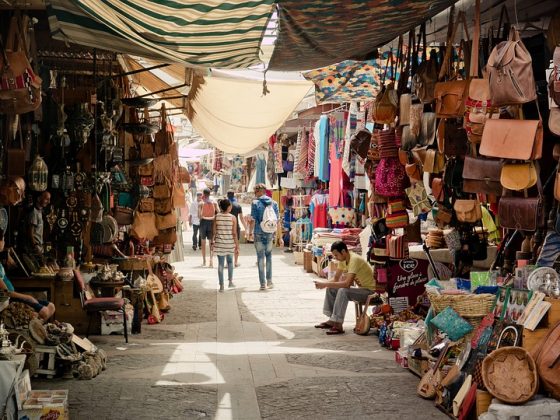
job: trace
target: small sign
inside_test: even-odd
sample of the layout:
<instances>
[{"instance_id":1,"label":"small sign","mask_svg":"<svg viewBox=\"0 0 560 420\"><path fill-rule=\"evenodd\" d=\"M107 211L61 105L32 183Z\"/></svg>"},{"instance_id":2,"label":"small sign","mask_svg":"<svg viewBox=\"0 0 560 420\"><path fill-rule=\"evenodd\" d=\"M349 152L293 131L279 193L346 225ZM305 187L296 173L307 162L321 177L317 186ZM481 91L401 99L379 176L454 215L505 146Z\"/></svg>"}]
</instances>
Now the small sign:
<instances>
[{"instance_id":1,"label":"small sign","mask_svg":"<svg viewBox=\"0 0 560 420\"><path fill-rule=\"evenodd\" d=\"M390 297L407 297L409 305L415 305L418 297L423 294L425 290L424 286L428 281L428 262L424 260L409 259L399 260L398 264L389 265L387 269L388 275L387 291Z\"/></svg>"}]
</instances>

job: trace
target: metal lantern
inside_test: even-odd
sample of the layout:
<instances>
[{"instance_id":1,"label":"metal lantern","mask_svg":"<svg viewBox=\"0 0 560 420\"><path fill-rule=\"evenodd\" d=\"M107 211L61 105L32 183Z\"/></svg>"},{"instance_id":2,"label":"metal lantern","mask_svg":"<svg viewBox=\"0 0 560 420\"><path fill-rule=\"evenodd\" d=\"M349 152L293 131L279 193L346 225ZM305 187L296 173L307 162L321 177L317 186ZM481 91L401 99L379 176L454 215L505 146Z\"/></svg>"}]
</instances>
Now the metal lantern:
<instances>
[{"instance_id":1,"label":"metal lantern","mask_svg":"<svg viewBox=\"0 0 560 420\"><path fill-rule=\"evenodd\" d=\"M41 192L46 191L48 186L48 168L44 160L38 155L36 155L28 173L29 183L29 187L32 191Z\"/></svg>"}]
</instances>

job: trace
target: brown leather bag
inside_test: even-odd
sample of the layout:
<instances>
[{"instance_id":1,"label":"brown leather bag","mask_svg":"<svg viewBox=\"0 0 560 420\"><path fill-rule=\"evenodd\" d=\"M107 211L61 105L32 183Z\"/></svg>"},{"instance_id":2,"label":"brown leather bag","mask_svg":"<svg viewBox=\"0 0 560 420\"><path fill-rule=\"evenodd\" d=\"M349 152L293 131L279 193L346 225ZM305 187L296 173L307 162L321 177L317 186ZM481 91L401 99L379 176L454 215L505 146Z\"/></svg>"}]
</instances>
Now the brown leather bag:
<instances>
[{"instance_id":1,"label":"brown leather bag","mask_svg":"<svg viewBox=\"0 0 560 420\"><path fill-rule=\"evenodd\" d=\"M541 120L520 120L490 119L486 121L479 151L483 156L519 160L531 160L540 159L542 155L543 135L543 130Z\"/></svg>"},{"instance_id":2,"label":"brown leather bag","mask_svg":"<svg viewBox=\"0 0 560 420\"><path fill-rule=\"evenodd\" d=\"M498 214L501 228L512 229L526 231L535 231L545 225L545 216L543 206L543 194L540 176L537 177L538 197L514 197L510 196L502 197L499 202ZM539 167L537 164L537 172L539 172Z\"/></svg>"},{"instance_id":3,"label":"brown leather bag","mask_svg":"<svg viewBox=\"0 0 560 420\"><path fill-rule=\"evenodd\" d=\"M464 223L476 223L482 219L482 212L480 202L477 200L465 200L456 200L454 205L454 209L456 214L457 220Z\"/></svg>"},{"instance_id":4,"label":"brown leather bag","mask_svg":"<svg viewBox=\"0 0 560 420\"><path fill-rule=\"evenodd\" d=\"M182 186L182 184L177 182L178 183L174 183L173 187L172 196L172 204L173 208L185 208L186 206L186 194L184 189Z\"/></svg>"},{"instance_id":5,"label":"brown leather bag","mask_svg":"<svg viewBox=\"0 0 560 420\"><path fill-rule=\"evenodd\" d=\"M418 68L415 75L412 78L412 92L419 98L422 103L429 103L433 102L435 85L438 79L437 59L435 50L430 54L430 58L428 60L428 46L426 40L426 29L425 24L422 23L418 40L418 51L420 46L420 39L423 39L422 58L422 62Z\"/></svg>"},{"instance_id":6,"label":"brown leather bag","mask_svg":"<svg viewBox=\"0 0 560 420\"><path fill-rule=\"evenodd\" d=\"M531 56L522 42L516 29L512 26L510 32L509 39L497 45L493 50L488 60L487 69L489 78L490 90L493 105L499 106L515 104L521 104L536 100L537 96Z\"/></svg>"},{"instance_id":7,"label":"brown leather bag","mask_svg":"<svg viewBox=\"0 0 560 420\"><path fill-rule=\"evenodd\" d=\"M405 166L405 170L407 175L411 180L418 181L422 180L422 172L420 168L417 163L413 163L411 164L406 164Z\"/></svg>"},{"instance_id":8,"label":"brown leather bag","mask_svg":"<svg viewBox=\"0 0 560 420\"><path fill-rule=\"evenodd\" d=\"M139 176L150 177L153 175L154 171L153 161L145 165L142 165L138 167L138 174Z\"/></svg>"},{"instance_id":9,"label":"brown leather bag","mask_svg":"<svg viewBox=\"0 0 560 420\"><path fill-rule=\"evenodd\" d=\"M172 131L168 129L168 125L166 109L164 104L162 104L161 109L161 127L159 131L155 135L155 155L158 156L169 153L169 145L173 143L173 136Z\"/></svg>"},{"instance_id":10,"label":"brown leather bag","mask_svg":"<svg viewBox=\"0 0 560 420\"><path fill-rule=\"evenodd\" d=\"M458 27L462 23L468 39L468 33L465 15L462 11L458 13L456 22L453 25L453 12L449 22L450 28L452 25L452 30L448 31L449 37L447 40L445 55L439 75L440 82L436 83L434 91L434 97L436 102L435 111L438 118L463 117L465 110L465 103L468 93L469 80L456 80L442 81L448 74L450 60L454 42Z\"/></svg>"},{"instance_id":11,"label":"brown leather bag","mask_svg":"<svg viewBox=\"0 0 560 420\"><path fill-rule=\"evenodd\" d=\"M152 198L144 198L139 201L138 208L139 206L139 211L144 212L154 212L155 208L155 200Z\"/></svg>"},{"instance_id":12,"label":"brown leather bag","mask_svg":"<svg viewBox=\"0 0 560 420\"><path fill-rule=\"evenodd\" d=\"M555 136L560 136L560 108L555 107L551 107L553 108L550 108L549 119L548 124L549 122L549 128L552 134L557 135Z\"/></svg>"},{"instance_id":13,"label":"brown leather bag","mask_svg":"<svg viewBox=\"0 0 560 420\"><path fill-rule=\"evenodd\" d=\"M371 118L375 123L384 124L393 124L397 114L397 101L398 101L394 87L394 83L391 83L387 86L383 86L381 90L372 103L371 114Z\"/></svg>"},{"instance_id":14,"label":"brown leather bag","mask_svg":"<svg viewBox=\"0 0 560 420\"><path fill-rule=\"evenodd\" d=\"M151 142L147 143L140 143L140 158L142 159L146 159L153 158L154 156L154 150L153 146Z\"/></svg>"},{"instance_id":15,"label":"brown leather bag","mask_svg":"<svg viewBox=\"0 0 560 420\"><path fill-rule=\"evenodd\" d=\"M133 209L126 207L116 206L113 213L114 217L118 224L122 226L131 225L133 222L133 213L134 213Z\"/></svg>"},{"instance_id":16,"label":"brown leather bag","mask_svg":"<svg viewBox=\"0 0 560 420\"><path fill-rule=\"evenodd\" d=\"M363 159L367 159L368 151L370 147L371 137L371 133L365 128L358 131L352 136L350 146L351 150L357 154Z\"/></svg>"},{"instance_id":17,"label":"brown leather bag","mask_svg":"<svg viewBox=\"0 0 560 420\"><path fill-rule=\"evenodd\" d=\"M177 242L177 233L175 228L171 228L171 229L164 230L159 232L157 237L155 238L154 238L153 242L155 245L174 244Z\"/></svg>"},{"instance_id":18,"label":"brown leather bag","mask_svg":"<svg viewBox=\"0 0 560 420\"><path fill-rule=\"evenodd\" d=\"M21 114L36 110L41 106L41 78L35 74L25 51L26 47L23 35L23 28L27 27L28 17L21 19L16 16L12 16L7 41L4 46L0 39L0 114Z\"/></svg>"},{"instance_id":19,"label":"brown leather bag","mask_svg":"<svg viewBox=\"0 0 560 420\"><path fill-rule=\"evenodd\" d=\"M156 226L159 232L168 229L170 229L176 227L177 223L177 217L174 211L164 215L156 214Z\"/></svg>"},{"instance_id":20,"label":"brown leather bag","mask_svg":"<svg viewBox=\"0 0 560 420\"><path fill-rule=\"evenodd\" d=\"M141 239L153 240L157 236L158 232L156 225L156 217L155 213L151 212L143 212L135 211L133 223L130 230L130 234L134 237Z\"/></svg>"},{"instance_id":21,"label":"brown leather bag","mask_svg":"<svg viewBox=\"0 0 560 420\"><path fill-rule=\"evenodd\" d=\"M455 118L449 119L442 119L439 124L437 133L438 143L438 150L447 157L460 156L465 156L468 151L468 140L466 131L459 120Z\"/></svg>"},{"instance_id":22,"label":"brown leather bag","mask_svg":"<svg viewBox=\"0 0 560 420\"><path fill-rule=\"evenodd\" d=\"M443 202L445 199L445 194L444 183L442 178L433 178L432 181L431 186L432 194L436 201L439 202Z\"/></svg>"},{"instance_id":23,"label":"brown leather bag","mask_svg":"<svg viewBox=\"0 0 560 420\"><path fill-rule=\"evenodd\" d=\"M535 362L540 382L543 388L555 398L560 399L560 366L558 362L560 355L560 322L551 328L548 332L530 352Z\"/></svg>"},{"instance_id":24,"label":"brown leather bag","mask_svg":"<svg viewBox=\"0 0 560 420\"><path fill-rule=\"evenodd\" d=\"M153 191L153 197L156 199L161 199L170 198L171 196L171 190L168 184L159 184L154 186Z\"/></svg>"},{"instance_id":25,"label":"brown leather bag","mask_svg":"<svg viewBox=\"0 0 560 420\"><path fill-rule=\"evenodd\" d=\"M526 190L534 186L537 182L537 178L538 176L535 164L532 162L525 162L523 163L507 163L503 165L500 178L500 182L503 187L509 190L518 191Z\"/></svg>"},{"instance_id":26,"label":"brown leather bag","mask_svg":"<svg viewBox=\"0 0 560 420\"><path fill-rule=\"evenodd\" d=\"M463 174L463 191L467 193L477 193L492 194L500 197L502 193L502 186L500 182L500 178L502 165L502 161L477 157L466 156L464 161Z\"/></svg>"},{"instance_id":27,"label":"brown leather bag","mask_svg":"<svg viewBox=\"0 0 560 420\"><path fill-rule=\"evenodd\" d=\"M427 149L423 167L423 172L433 173L437 174L442 172L445 168L445 160L443 155L434 149Z\"/></svg>"},{"instance_id":28,"label":"brown leather bag","mask_svg":"<svg viewBox=\"0 0 560 420\"><path fill-rule=\"evenodd\" d=\"M158 214L166 214L172 211L173 209L172 202L171 198L165 198L161 199L156 199L154 205L154 211Z\"/></svg>"}]
</instances>

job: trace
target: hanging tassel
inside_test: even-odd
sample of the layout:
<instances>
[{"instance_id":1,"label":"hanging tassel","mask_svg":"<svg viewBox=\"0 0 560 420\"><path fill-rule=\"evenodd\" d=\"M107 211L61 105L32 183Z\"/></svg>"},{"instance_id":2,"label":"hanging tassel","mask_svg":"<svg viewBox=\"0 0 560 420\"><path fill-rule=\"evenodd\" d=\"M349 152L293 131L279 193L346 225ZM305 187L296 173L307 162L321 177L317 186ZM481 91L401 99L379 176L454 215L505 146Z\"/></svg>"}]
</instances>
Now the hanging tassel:
<instances>
[{"instance_id":1,"label":"hanging tassel","mask_svg":"<svg viewBox=\"0 0 560 420\"><path fill-rule=\"evenodd\" d=\"M268 70L268 69L264 71L264 75L263 86L262 96L265 96L271 92L268 90L266 78L266 74Z\"/></svg>"}]
</instances>

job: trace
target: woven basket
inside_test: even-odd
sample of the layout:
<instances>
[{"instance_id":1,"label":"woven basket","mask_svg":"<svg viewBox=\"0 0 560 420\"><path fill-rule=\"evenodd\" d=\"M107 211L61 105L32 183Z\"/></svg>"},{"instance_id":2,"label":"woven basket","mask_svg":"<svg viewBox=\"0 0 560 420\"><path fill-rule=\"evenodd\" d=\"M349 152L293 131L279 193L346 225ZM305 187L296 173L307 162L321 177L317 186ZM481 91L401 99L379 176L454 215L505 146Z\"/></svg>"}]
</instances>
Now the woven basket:
<instances>
[{"instance_id":1,"label":"woven basket","mask_svg":"<svg viewBox=\"0 0 560 420\"><path fill-rule=\"evenodd\" d=\"M482 376L484 384L488 390L493 396L502 401L511 404L523 404L532 398L538 392L538 376L535 362L529 353L524 349L520 347L503 347L489 354L484 360L482 366Z\"/></svg>"},{"instance_id":2,"label":"woven basket","mask_svg":"<svg viewBox=\"0 0 560 420\"><path fill-rule=\"evenodd\" d=\"M491 313L495 300L495 295L491 294L467 295L440 295L432 293L428 293L429 298L434 311L436 313L443 311L446 307L450 307L458 313L462 317L470 318L485 317L490 311Z\"/></svg>"}]
</instances>

